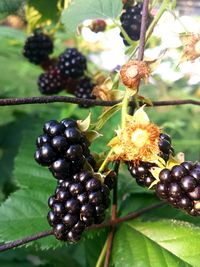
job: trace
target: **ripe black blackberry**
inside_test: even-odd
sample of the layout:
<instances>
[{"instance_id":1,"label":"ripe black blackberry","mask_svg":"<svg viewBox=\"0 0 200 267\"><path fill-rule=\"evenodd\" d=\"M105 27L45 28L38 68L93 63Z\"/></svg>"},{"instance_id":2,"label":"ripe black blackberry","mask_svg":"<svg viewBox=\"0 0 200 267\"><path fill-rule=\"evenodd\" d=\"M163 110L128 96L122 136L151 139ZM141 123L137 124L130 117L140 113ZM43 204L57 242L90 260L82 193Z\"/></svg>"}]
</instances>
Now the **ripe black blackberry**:
<instances>
[{"instance_id":1,"label":"ripe black blackberry","mask_svg":"<svg viewBox=\"0 0 200 267\"><path fill-rule=\"evenodd\" d=\"M52 67L48 72L44 73L41 74L38 79L38 84L39 90L42 94L47 95L55 94L60 92L64 87L64 80L60 72L60 70L56 67Z\"/></svg>"},{"instance_id":2,"label":"ripe black blackberry","mask_svg":"<svg viewBox=\"0 0 200 267\"><path fill-rule=\"evenodd\" d=\"M127 34L131 40L135 41L139 40L140 36L140 31L142 15L142 10L143 4L141 3L139 3L133 6L126 5L124 10L121 16L120 17L121 24L124 30ZM131 45L126 41L126 40L122 32L121 31L120 35L123 39L124 44L127 46ZM148 15L147 23L147 27L150 25L151 21L151 17L152 16Z\"/></svg>"},{"instance_id":3,"label":"ripe black blackberry","mask_svg":"<svg viewBox=\"0 0 200 267\"><path fill-rule=\"evenodd\" d=\"M54 177L59 180L65 180L69 179L74 174L82 170L87 158L93 159L93 167L95 164L94 159L90 153L89 146L89 142L84 133L79 130L78 125L76 121L71 119L64 119L59 122L55 120L52 120L45 123L43 129L43 134L37 138L36 142L37 148L35 155L35 159L40 165L44 166L48 166Z\"/></svg>"},{"instance_id":4,"label":"ripe black blackberry","mask_svg":"<svg viewBox=\"0 0 200 267\"><path fill-rule=\"evenodd\" d=\"M86 76L80 80L79 81L74 92L75 96L79 98L86 99L94 99L96 98L93 94L92 96L92 91L94 87L94 84L93 84L91 79L90 78ZM90 106L87 104L79 104L79 107L83 107L86 108Z\"/></svg>"},{"instance_id":5,"label":"ripe black blackberry","mask_svg":"<svg viewBox=\"0 0 200 267\"><path fill-rule=\"evenodd\" d=\"M37 31L36 31L29 37L28 37L25 43L23 51L23 55L32 63L37 64L41 64L45 61L48 60L48 56L53 52L53 43L51 38L47 35L41 32Z\"/></svg>"},{"instance_id":6,"label":"ripe black blackberry","mask_svg":"<svg viewBox=\"0 0 200 267\"><path fill-rule=\"evenodd\" d=\"M156 185L155 189L156 193L160 199L164 199L170 203L173 206L184 210L191 215L196 216L200 216L200 169L199 162L193 164L192 162L184 162L179 165L175 165L171 170L167 169L162 170L159 175L159 181Z\"/></svg>"},{"instance_id":7,"label":"ripe black blackberry","mask_svg":"<svg viewBox=\"0 0 200 267\"><path fill-rule=\"evenodd\" d=\"M160 136L159 144L157 145L159 145L160 153L160 157L164 159L166 161L168 161L170 154L173 155L174 155L174 150L171 144L171 138L168 134L164 133L161 133Z\"/></svg>"},{"instance_id":8,"label":"ripe black blackberry","mask_svg":"<svg viewBox=\"0 0 200 267\"><path fill-rule=\"evenodd\" d=\"M136 180L137 184L141 186L148 187L155 181L155 179L151 173L149 169L154 166L156 166L156 165L151 163L145 162L140 162L140 164L136 166L132 162L128 162L128 169L130 173ZM169 158L170 154L172 154L173 156L174 151L173 147L171 145L171 140L170 136L164 133L162 133L160 134L159 147L160 151L159 156L165 160L166 162Z\"/></svg>"},{"instance_id":9,"label":"ripe black blackberry","mask_svg":"<svg viewBox=\"0 0 200 267\"><path fill-rule=\"evenodd\" d=\"M58 63L58 67L63 75L67 76L67 77L76 79L82 77L87 67L86 63L86 59L84 55L81 53L75 48L67 48L64 53L62 53L59 57Z\"/></svg>"},{"instance_id":10,"label":"ripe black blackberry","mask_svg":"<svg viewBox=\"0 0 200 267\"><path fill-rule=\"evenodd\" d=\"M149 187L155 180L155 179L151 173L149 169L154 166L156 165L146 162L139 162L141 163L137 166L132 163L133 162L128 162L128 169L133 178L135 178L138 185L145 187Z\"/></svg>"},{"instance_id":11,"label":"ripe black blackberry","mask_svg":"<svg viewBox=\"0 0 200 267\"><path fill-rule=\"evenodd\" d=\"M47 217L49 223L53 228L54 234L57 239L65 241L75 242L79 240L85 228L93 224L99 224L104 220L105 216L105 211L108 207L109 201L109 193L110 191L108 187L100 182L94 175L93 173L86 171L82 171L75 174L71 180L60 181L55 191L55 194L49 198L48 203L50 210Z\"/></svg>"}]
</instances>

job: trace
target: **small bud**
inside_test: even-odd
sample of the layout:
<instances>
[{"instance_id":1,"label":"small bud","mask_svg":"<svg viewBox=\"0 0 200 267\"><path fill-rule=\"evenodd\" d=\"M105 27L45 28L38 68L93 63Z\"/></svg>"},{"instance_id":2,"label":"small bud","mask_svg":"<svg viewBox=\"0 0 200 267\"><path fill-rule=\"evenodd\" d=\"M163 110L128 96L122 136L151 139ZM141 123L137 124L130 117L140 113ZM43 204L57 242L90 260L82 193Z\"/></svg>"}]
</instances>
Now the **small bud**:
<instances>
[{"instance_id":1,"label":"small bud","mask_svg":"<svg viewBox=\"0 0 200 267\"><path fill-rule=\"evenodd\" d=\"M105 21L101 19L95 19L97 20L93 20L91 26L90 24L90 29L94 32L96 33L100 32L104 32L106 28L107 25Z\"/></svg>"}]
</instances>

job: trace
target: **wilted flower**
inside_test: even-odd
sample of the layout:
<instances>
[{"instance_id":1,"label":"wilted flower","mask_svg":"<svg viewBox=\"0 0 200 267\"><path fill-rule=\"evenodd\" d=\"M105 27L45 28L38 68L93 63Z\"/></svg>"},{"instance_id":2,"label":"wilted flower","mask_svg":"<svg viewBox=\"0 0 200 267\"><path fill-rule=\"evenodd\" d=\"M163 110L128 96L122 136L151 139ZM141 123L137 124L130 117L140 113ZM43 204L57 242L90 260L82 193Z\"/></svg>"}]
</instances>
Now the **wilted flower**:
<instances>
[{"instance_id":1,"label":"wilted flower","mask_svg":"<svg viewBox=\"0 0 200 267\"><path fill-rule=\"evenodd\" d=\"M147 80L150 74L150 68L148 62L144 61L130 60L127 64L123 65L120 71L121 79L124 85L129 88L134 90L138 88L139 84L141 79Z\"/></svg>"},{"instance_id":2,"label":"wilted flower","mask_svg":"<svg viewBox=\"0 0 200 267\"><path fill-rule=\"evenodd\" d=\"M108 145L113 149L113 153L110 159L115 160L132 161L136 163L140 161L153 162L158 159L159 149L158 143L159 141L160 130L155 124L151 123L146 113L144 111L142 107L136 111L133 117L128 115L127 116L125 127L120 129L116 131L117 136L112 139Z\"/></svg>"},{"instance_id":3,"label":"wilted flower","mask_svg":"<svg viewBox=\"0 0 200 267\"><path fill-rule=\"evenodd\" d=\"M182 61L187 60L192 60L192 61L199 57L200 57L200 34L196 34L190 33L191 34L183 35L180 37L183 44L183 52Z\"/></svg>"}]
</instances>

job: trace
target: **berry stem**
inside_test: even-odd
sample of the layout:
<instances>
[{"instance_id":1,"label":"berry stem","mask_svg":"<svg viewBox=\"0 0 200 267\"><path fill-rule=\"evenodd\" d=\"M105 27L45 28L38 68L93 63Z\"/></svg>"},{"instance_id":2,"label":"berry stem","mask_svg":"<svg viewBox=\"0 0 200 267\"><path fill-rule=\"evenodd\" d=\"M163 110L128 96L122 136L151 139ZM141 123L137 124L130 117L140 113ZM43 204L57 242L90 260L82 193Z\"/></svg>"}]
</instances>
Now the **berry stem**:
<instances>
[{"instance_id":1,"label":"berry stem","mask_svg":"<svg viewBox=\"0 0 200 267\"><path fill-rule=\"evenodd\" d=\"M109 158L113 152L113 149L111 149L104 160L99 169L98 172L101 172L99 173L103 172L103 171L108 163L109 162Z\"/></svg>"},{"instance_id":2,"label":"berry stem","mask_svg":"<svg viewBox=\"0 0 200 267\"><path fill-rule=\"evenodd\" d=\"M137 42L132 40L131 38L130 40L130 38L124 29L118 22L114 21L113 22L118 28L119 26L119 28L123 35L125 39L131 46L135 47L135 46Z\"/></svg>"},{"instance_id":3,"label":"berry stem","mask_svg":"<svg viewBox=\"0 0 200 267\"><path fill-rule=\"evenodd\" d=\"M168 9L169 5L169 0L164 0L162 3L162 4L156 16L150 26L148 30L147 29L146 41L148 40L154 29L160 19L165 11Z\"/></svg>"},{"instance_id":4,"label":"berry stem","mask_svg":"<svg viewBox=\"0 0 200 267\"><path fill-rule=\"evenodd\" d=\"M95 267L101 267L103 263L103 259L104 260L107 248L108 238L107 239L102 249L96 264Z\"/></svg>"},{"instance_id":5,"label":"berry stem","mask_svg":"<svg viewBox=\"0 0 200 267\"><path fill-rule=\"evenodd\" d=\"M129 102L130 93L126 90L126 92L122 102L121 118L121 124L122 130L125 126L126 122L127 110Z\"/></svg>"},{"instance_id":6,"label":"berry stem","mask_svg":"<svg viewBox=\"0 0 200 267\"><path fill-rule=\"evenodd\" d=\"M156 16L153 21L150 25L148 29L146 35L145 33L146 38L144 44L147 42L153 31L155 27L165 11L168 9L169 5L169 0L164 0ZM137 46L130 55L130 59L129 57L130 60L135 54L139 48L138 46ZM142 35L142 23L141 25L141 33ZM141 45L141 40L140 43ZM141 37L141 35L139 36ZM144 9L144 6L143 7ZM146 7L145 8L146 10Z\"/></svg>"}]
</instances>

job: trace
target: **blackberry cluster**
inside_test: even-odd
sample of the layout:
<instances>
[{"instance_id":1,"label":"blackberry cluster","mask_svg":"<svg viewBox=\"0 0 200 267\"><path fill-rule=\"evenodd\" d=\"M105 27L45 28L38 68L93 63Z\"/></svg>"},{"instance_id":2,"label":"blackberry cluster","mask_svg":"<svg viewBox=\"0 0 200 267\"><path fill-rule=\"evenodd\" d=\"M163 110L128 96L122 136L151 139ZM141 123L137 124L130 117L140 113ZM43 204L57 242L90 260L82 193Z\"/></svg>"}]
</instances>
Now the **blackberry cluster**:
<instances>
[{"instance_id":1,"label":"blackberry cluster","mask_svg":"<svg viewBox=\"0 0 200 267\"><path fill-rule=\"evenodd\" d=\"M48 166L53 175L56 179L63 180L69 179L72 175L82 170L85 162L87 160L93 164L95 164L94 158L90 153L89 146L89 142L85 135L78 129L77 121L70 119L64 119L60 122L53 120L49 121L44 124L43 130L43 134L38 137L36 142L37 148L35 155L35 160L40 164L44 166Z\"/></svg>"},{"instance_id":2,"label":"blackberry cluster","mask_svg":"<svg viewBox=\"0 0 200 267\"><path fill-rule=\"evenodd\" d=\"M105 211L109 205L109 194L115 183L116 179L116 173L108 170L103 185L94 173L84 170L84 164L87 160L95 171L96 161L90 153L89 146L89 142L86 137L78 128L77 121L70 119L64 119L60 122L53 120L49 121L44 124L43 131L44 133L38 137L36 142L37 148L35 155L35 160L43 166L48 166L54 177L58 180L56 189L53 195L49 198L48 203L50 210L47 217L49 224L53 227L53 231L56 238L60 240L74 242L79 240L84 229L92 224L99 224L105 219Z\"/></svg>"},{"instance_id":3,"label":"blackberry cluster","mask_svg":"<svg viewBox=\"0 0 200 267\"><path fill-rule=\"evenodd\" d=\"M125 7L124 11L120 17L121 24L125 32L126 32L130 39L135 41L139 40L140 36L140 32L142 15L142 10L143 4L141 3L139 3L133 6L128 6L130 5L125 6ZM121 31L120 35L123 39L124 44L127 46L131 45L126 41L126 40L122 32ZM147 22L147 27L150 25L151 21L151 17L149 14Z\"/></svg>"},{"instance_id":4,"label":"blackberry cluster","mask_svg":"<svg viewBox=\"0 0 200 267\"><path fill-rule=\"evenodd\" d=\"M48 56L53 52L53 43L50 37L47 35L41 32L36 31L29 37L28 37L25 43L24 47L23 54L31 63L37 64L41 64L45 61L48 60Z\"/></svg>"},{"instance_id":5,"label":"blackberry cluster","mask_svg":"<svg viewBox=\"0 0 200 267\"><path fill-rule=\"evenodd\" d=\"M63 75L65 75L68 77L76 79L82 77L87 67L86 63L86 59L84 55L83 55L75 48L67 48L64 53L59 56L58 65L58 67Z\"/></svg>"},{"instance_id":6,"label":"blackberry cluster","mask_svg":"<svg viewBox=\"0 0 200 267\"><path fill-rule=\"evenodd\" d=\"M65 241L75 242L79 240L85 228L93 224L99 224L104 220L105 216L105 211L109 205L109 196L110 190L106 185L102 185L100 181L95 177L93 173L86 171L82 170L71 177L71 179L63 180L59 180L57 187L55 191L55 194L50 197L48 201L49 207L51 209L48 214L48 220L49 224L53 227L54 234L57 239Z\"/></svg>"},{"instance_id":7,"label":"blackberry cluster","mask_svg":"<svg viewBox=\"0 0 200 267\"><path fill-rule=\"evenodd\" d=\"M93 84L91 79L90 78L85 76L85 77L78 81L78 83L74 92L74 95L79 98L86 99L94 99L96 98L93 94L92 96L92 91L94 87L94 84ZM80 104L79 107L83 107L86 108L90 106L86 104L85 104Z\"/></svg>"},{"instance_id":8,"label":"blackberry cluster","mask_svg":"<svg viewBox=\"0 0 200 267\"><path fill-rule=\"evenodd\" d=\"M156 166L155 164L147 162L139 162L141 163L137 166L135 166L132 162L128 162L128 169L130 173L136 180L137 184L141 186L148 187L155 181L155 179L151 173L150 170L150 168ZM171 144L171 140L170 136L164 133L162 133L160 134L159 145L160 152L159 156L163 158L166 162L169 158L170 154L174 155L174 150Z\"/></svg>"},{"instance_id":9,"label":"blackberry cluster","mask_svg":"<svg viewBox=\"0 0 200 267\"><path fill-rule=\"evenodd\" d=\"M50 37L43 33L38 30L35 30L32 35L26 41L24 47L23 55L31 62L39 65L46 71L40 75L37 82L40 93L45 95L49 95L56 94L60 92L64 89L68 92L73 94L77 97L87 99L95 99L95 96L92 96L92 90L94 86L91 79L83 74L87 68L87 64L86 57L80 52L75 48L68 48L60 55L58 59L50 58L49 59L49 55L53 52L53 43ZM96 22L99 26L102 26L104 21L98 20ZM78 105L85 108L90 106L87 104Z\"/></svg>"},{"instance_id":10,"label":"blackberry cluster","mask_svg":"<svg viewBox=\"0 0 200 267\"><path fill-rule=\"evenodd\" d=\"M52 67L48 72L44 73L41 74L38 79L38 84L39 90L42 94L46 95L50 95L55 93L59 93L62 89L63 90L65 83L64 85L64 80L61 74L59 69L56 67Z\"/></svg>"},{"instance_id":11,"label":"blackberry cluster","mask_svg":"<svg viewBox=\"0 0 200 267\"><path fill-rule=\"evenodd\" d=\"M171 170L167 169L162 170L159 175L159 181L156 186L155 190L159 198L167 200L173 207L179 208L184 210L191 215L196 216L200 216L200 162L195 163L189 162L184 162L179 165L175 165Z\"/></svg>"}]
</instances>

